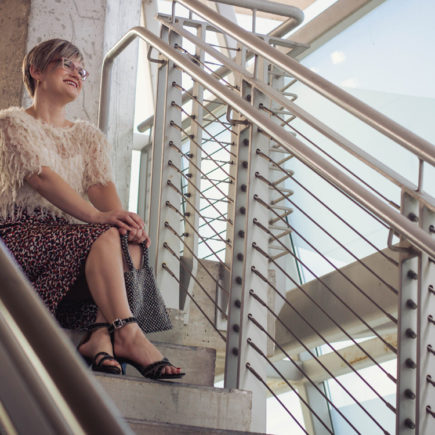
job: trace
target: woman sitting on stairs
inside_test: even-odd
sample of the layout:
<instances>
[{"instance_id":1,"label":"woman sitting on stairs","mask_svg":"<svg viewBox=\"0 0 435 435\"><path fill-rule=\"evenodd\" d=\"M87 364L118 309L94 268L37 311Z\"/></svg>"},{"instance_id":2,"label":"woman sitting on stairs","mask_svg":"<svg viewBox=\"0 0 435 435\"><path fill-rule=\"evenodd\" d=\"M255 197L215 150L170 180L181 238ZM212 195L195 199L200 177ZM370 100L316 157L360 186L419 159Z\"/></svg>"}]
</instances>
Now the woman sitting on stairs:
<instances>
[{"instance_id":1,"label":"woman sitting on stairs","mask_svg":"<svg viewBox=\"0 0 435 435\"><path fill-rule=\"evenodd\" d=\"M146 337L132 316L127 299L123 273L125 269L121 250L120 235L128 232L129 249L136 268L141 262L140 242L150 243L142 219L136 214L123 209L111 176L108 143L99 129L85 121L71 122L65 118L65 106L78 97L88 73L83 67L83 58L79 50L69 42L61 39L53 39L38 44L25 57L23 63L23 78L34 103L26 109L13 107L0 112L0 236L13 255L47 307L65 329L84 328L88 331L78 348L79 353L91 364L93 370L120 375L122 361L133 365L146 377L157 379L179 378L184 374L170 363Z\"/></svg>"}]
</instances>

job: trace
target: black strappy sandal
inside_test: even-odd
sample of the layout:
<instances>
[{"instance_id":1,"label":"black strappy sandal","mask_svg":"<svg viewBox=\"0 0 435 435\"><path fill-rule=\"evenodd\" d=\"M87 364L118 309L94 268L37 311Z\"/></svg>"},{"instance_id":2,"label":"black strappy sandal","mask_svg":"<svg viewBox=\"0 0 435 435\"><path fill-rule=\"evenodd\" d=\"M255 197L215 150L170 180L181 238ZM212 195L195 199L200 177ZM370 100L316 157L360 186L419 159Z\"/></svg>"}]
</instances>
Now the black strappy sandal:
<instances>
[{"instance_id":1,"label":"black strappy sandal","mask_svg":"<svg viewBox=\"0 0 435 435\"><path fill-rule=\"evenodd\" d=\"M94 372L101 372L105 373L118 375L122 372L121 368L111 365L105 365L103 361L116 361L116 359L112 356L106 352L98 352L93 358L87 357L83 355L79 352L82 357L85 361L91 368ZM88 327L87 333L77 346L77 351L79 351L79 347L87 342L90 338L93 332L97 329L104 327L110 329L111 325L108 323L94 323ZM102 356L99 360L97 359Z\"/></svg>"},{"instance_id":2,"label":"black strappy sandal","mask_svg":"<svg viewBox=\"0 0 435 435\"><path fill-rule=\"evenodd\" d=\"M117 361L122 365L126 364L130 364L132 366L146 378L154 380L158 380L179 379L183 377L186 373L177 373L171 374L163 373L164 368L169 367L174 367L167 358L163 358L162 360L152 363L146 366L140 364L127 358L117 357ZM136 317L131 317L124 319L117 319L113 322L109 331L111 333L115 330L123 327L128 324L133 322L137 323Z\"/></svg>"}]
</instances>

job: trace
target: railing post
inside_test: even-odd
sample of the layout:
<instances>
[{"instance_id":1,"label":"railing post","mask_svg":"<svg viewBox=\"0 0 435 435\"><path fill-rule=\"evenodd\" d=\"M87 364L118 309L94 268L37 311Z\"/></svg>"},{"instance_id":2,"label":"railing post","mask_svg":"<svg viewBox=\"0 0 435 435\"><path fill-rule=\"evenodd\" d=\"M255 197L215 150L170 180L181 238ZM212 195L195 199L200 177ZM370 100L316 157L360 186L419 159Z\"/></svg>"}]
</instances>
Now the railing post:
<instances>
[{"instance_id":1,"label":"railing post","mask_svg":"<svg viewBox=\"0 0 435 435\"><path fill-rule=\"evenodd\" d=\"M184 306L186 301L187 293L192 294L193 290L194 281L189 278L196 275L198 265L195 257L198 253L198 234L194 231L199 231L199 215L197 211L200 209L200 196L198 193L197 188L201 186L201 174L197 168L201 168L202 155L200 147L202 140L203 108L203 87L196 81L193 86L193 94L195 97L192 102L192 119L190 129L191 134L188 163L189 181L187 185L187 199L184 212L185 218L185 235L184 242L187 248L183 251L181 267L180 304L180 309L187 311ZM203 65L204 61L205 53L201 48L197 46L195 54L199 61L199 65ZM205 24L197 27L197 36L204 40L206 33Z\"/></svg>"},{"instance_id":2,"label":"railing post","mask_svg":"<svg viewBox=\"0 0 435 435\"><path fill-rule=\"evenodd\" d=\"M416 429L417 423L417 406L416 402L417 392L418 363L419 359L417 338L418 330L418 302L419 286L419 258L417 254L405 249L401 253L400 257L399 278L400 287L399 298L398 348L397 373L398 384L397 389L397 404L396 433L403 434L418 433ZM418 220L419 209L417 200L405 192L402 192L402 214L406 216L412 221Z\"/></svg>"},{"instance_id":3,"label":"railing post","mask_svg":"<svg viewBox=\"0 0 435 435\"><path fill-rule=\"evenodd\" d=\"M251 430L263 432L266 430L266 390L259 378L267 383L266 362L250 342L265 355L267 354L267 337L249 318L253 318L261 324L267 324L267 310L256 301L250 294L251 289L264 300L267 300L268 285L254 271L258 272L264 277L268 277L268 263L262 255L253 248L254 244L267 249L268 236L253 222L257 221L267 227L270 213L256 201L257 196L265 200L269 194L268 187L256 178L256 171L268 177L268 162L256 155L257 148L268 153L269 139L260 132L258 126L253 125L241 131L239 137L239 148L235 208L233 262L231 285L230 311L228 327L226 370L226 387L233 386L253 392ZM264 102L263 95L249 87L245 83L242 90L243 97L257 106Z\"/></svg>"},{"instance_id":4,"label":"railing post","mask_svg":"<svg viewBox=\"0 0 435 435\"><path fill-rule=\"evenodd\" d=\"M167 204L171 204L176 208L180 207L181 199L176 191L170 187L169 183L173 183L177 188L180 184L180 175L174 168L181 168L181 156L171 146L172 142L180 147L181 136L180 132L173 124L181 125L181 111L171 103L174 102L181 107L181 91L175 87L173 83L181 84L181 71L169 60L164 66L159 69L156 102L153 149L153 166L152 173L150 219L150 236L153 242L151 246L151 261L154 261L158 287L160 288L164 297L166 304L169 308L179 308L179 286L176 280L179 279L179 263L163 245L167 243L176 253L180 252L180 241L170 228L174 229L179 236L181 228L180 217ZM181 43L181 37L175 33L162 26L161 39L167 40L172 47ZM171 271L175 277L168 273L167 268ZM165 265L166 269L161 265Z\"/></svg>"},{"instance_id":5,"label":"railing post","mask_svg":"<svg viewBox=\"0 0 435 435\"><path fill-rule=\"evenodd\" d=\"M422 435L428 435L434 433L435 421L435 309L435 268L434 259L429 258L427 254L422 253L420 269L419 273L420 281L419 305L420 309L419 353L418 405L418 433ZM419 219L419 223L422 229L431 234L434 238L435 230L435 212L423 205L420 208Z\"/></svg>"}]
</instances>

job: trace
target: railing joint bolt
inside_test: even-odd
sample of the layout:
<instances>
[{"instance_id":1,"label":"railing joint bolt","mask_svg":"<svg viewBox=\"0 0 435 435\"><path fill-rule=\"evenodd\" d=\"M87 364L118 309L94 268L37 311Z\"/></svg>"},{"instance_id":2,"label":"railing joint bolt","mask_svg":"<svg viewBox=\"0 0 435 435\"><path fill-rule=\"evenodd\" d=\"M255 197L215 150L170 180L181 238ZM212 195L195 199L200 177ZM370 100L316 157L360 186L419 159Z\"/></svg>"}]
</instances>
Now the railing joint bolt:
<instances>
[{"instance_id":1,"label":"railing joint bolt","mask_svg":"<svg viewBox=\"0 0 435 435\"><path fill-rule=\"evenodd\" d=\"M242 206L241 208L240 206L240 213L243 215L247 214L246 213L246 208Z\"/></svg>"},{"instance_id":2,"label":"railing joint bolt","mask_svg":"<svg viewBox=\"0 0 435 435\"><path fill-rule=\"evenodd\" d=\"M243 161L242 163L242 167L246 169L247 167L248 169L248 162L247 161Z\"/></svg>"},{"instance_id":3,"label":"railing joint bolt","mask_svg":"<svg viewBox=\"0 0 435 435\"><path fill-rule=\"evenodd\" d=\"M428 322L429 322L435 325L435 320L432 315L429 315L428 318Z\"/></svg>"},{"instance_id":4,"label":"railing joint bolt","mask_svg":"<svg viewBox=\"0 0 435 435\"><path fill-rule=\"evenodd\" d=\"M409 270L407 273L407 277L410 279L416 280L418 278L418 274L414 271L413 270Z\"/></svg>"},{"instance_id":5,"label":"railing joint bolt","mask_svg":"<svg viewBox=\"0 0 435 435\"><path fill-rule=\"evenodd\" d=\"M417 305L412 299L408 299L406 302L406 304L407 308L412 309L417 309Z\"/></svg>"},{"instance_id":6,"label":"railing joint bolt","mask_svg":"<svg viewBox=\"0 0 435 435\"><path fill-rule=\"evenodd\" d=\"M409 428L410 429L415 429L415 423L409 418L408 418L404 420L404 423L405 427Z\"/></svg>"},{"instance_id":7,"label":"railing joint bolt","mask_svg":"<svg viewBox=\"0 0 435 435\"><path fill-rule=\"evenodd\" d=\"M435 351L432 346L433 345L429 344L427 346L427 350L434 355L435 355Z\"/></svg>"},{"instance_id":8,"label":"railing joint bolt","mask_svg":"<svg viewBox=\"0 0 435 435\"><path fill-rule=\"evenodd\" d=\"M184 215L186 217L190 217L191 215L191 213L189 212L185 212Z\"/></svg>"},{"instance_id":9,"label":"railing joint bolt","mask_svg":"<svg viewBox=\"0 0 435 435\"><path fill-rule=\"evenodd\" d=\"M408 215L408 219L412 221L413 222L418 222L419 218L418 217L415 213L411 212Z\"/></svg>"},{"instance_id":10,"label":"railing joint bolt","mask_svg":"<svg viewBox=\"0 0 435 435\"><path fill-rule=\"evenodd\" d=\"M232 353L234 356L238 356L239 355L239 351L238 349L234 347L233 349L232 347Z\"/></svg>"},{"instance_id":11,"label":"railing joint bolt","mask_svg":"<svg viewBox=\"0 0 435 435\"><path fill-rule=\"evenodd\" d=\"M428 286L428 291L433 294L435 295L435 291L433 286L432 284Z\"/></svg>"},{"instance_id":12,"label":"railing joint bolt","mask_svg":"<svg viewBox=\"0 0 435 435\"><path fill-rule=\"evenodd\" d=\"M406 389L404 392L404 394L406 398L414 400L416 397L415 393L411 390L410 389Z\"/></svg>"},{"instance_id":13,"label":"railing joint bolt","mask_svg":"<svg viewBox=\"0 0 435 435\"><path fill-rule=\"evenodd\" d=\"M236 283L240 285L242 284L242 278L238 276L238 277L235 278Z\"/></svg>"},{"instance_id":14,"label":"railing joint bolt","mask_svg":"<svg viewBox=\"0 0 435 435\"><path fill-rule=\"evenodd\" d=\"M429 413L431 415L433 416L431 417L435 417L435 412L433 412L430 405L427 405L426 408L427 413Z\"/></svg>"},{"instance_id":15,"label":"railing joint bolt","mask_svg":"<svg viewBox=\"0 0 435 435\"><path fill-rule=\"evenodd\" d=\"M249 139L245 138L244 140L243 138L243 144L244 146L248 146L249 144Z\"/></svg>"},{"instance_id":16,"label":"railing joint bolt","mask_svg":"<svg viewBox=\"0 0 435 435\"><path fill-rule=\"evenodd\" d=\"M234 303L235 307L240 308L241 306L241 301L238 299L236 299Z\"/></svg>"},{"instance_id":17,"label":"railing joint bolt","mask_svg":"<svg viewBox=\"0 0 435 435\"><path fill-rule=\"evenodd\" d=\"M244 238L245 236L245 232L242 230L241 229L238 233L238 234L240 238Z\"/></svg>"},{"instance_id":18,"label":"railing joint bolt","mask_svg":"<svg viewBox=\"0 0 435 435\"><path fill-rule=\"evenodd\" d=\"M246 99L249 103L251 100L251 95L249 94L247 96L246 94Z\"/></svg>"},{"instance_id":19,"label":"railing joint bolt","mask_svg":"<svg viewBox=\"0 0 435 435\"><path fill-rule=\"evenodd\" d=\"M247 186L244 184L242 184L241 187L242 192L246 192L247 190Z\"/></svg>"},{"instance_id":20,"label":"railing joint bolt","mask_svg":"<svg viewBox=\"0 0 435 435\"><path fill-rule=\"evenodd\" d=\"M244 260L244 255L242 253L238 253L237 256L237 260L242 261Z\"/></svg>"},{"instance_id":21,"label":"railing joint bolt","mask_svg":"<svg viewBox=\"0 0 435 435\"><path fill-rule=\"evenodd\" d=\"M405 333L408 338L410 338L414 339L418 336L417 335L411 328L407 328L409 329L406 329Z\"/></svg>"},{"instance_id":22,"label":"railing joint bolt","mask_svg":"<svg viewBox=\"0 0 435 435\"><path fill-rule=\"evenodd\" d=\"M431 233L435 233L435 227L434 225L430 225L429 228L429 232Z\"/></svg>"},{"instance_id":23,"label":"railing joint bolt","mask_svg":"<svg viewBox=\"0 0 435 435\"><path fill-rule=\"evenodd\" d=\"M233 329L234 332L239 332L240 330L240 326L238 324L234 324L232 329Z\"/></svg>"},{"instance_id":24,"label":"railing joint bolt","mask_svg":"<svg viewBox=\"0 0 435 435\"><path fill-rule=\"evenodd\" d=\"M415 362L410 358L407 358L405 361L406 368L407 367L413 369L415 369L417 366Z\"/></svg>"}]
</instances>

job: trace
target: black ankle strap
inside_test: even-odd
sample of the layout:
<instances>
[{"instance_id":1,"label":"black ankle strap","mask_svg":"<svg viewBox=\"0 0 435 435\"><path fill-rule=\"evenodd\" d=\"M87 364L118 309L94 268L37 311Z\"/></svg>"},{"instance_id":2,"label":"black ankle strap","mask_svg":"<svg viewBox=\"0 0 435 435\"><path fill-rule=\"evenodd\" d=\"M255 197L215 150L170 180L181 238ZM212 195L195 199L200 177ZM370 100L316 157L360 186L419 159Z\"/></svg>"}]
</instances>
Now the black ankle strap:
<instances>
[{"instance_id":1,"label":"black ankle strap","mask_svg":"<svg viewBox=\"0 0 435 435\"><path fill-rule=\"evenodd\" d=\"M96 329L102 328L103 327L110 328L111 324L107 323L95 323L93 324L92 324L87 327L87 331L92 331Z\"/></svg>"},{"instance_id":2,"label":"black ankle strap","mask_svg":"<svg viewBox=\"0 0 435 435\"><path fill-rule=\"evenodd\" d=\"M113 321L110 325L109 330L109 332L113 332L115 329L119 329L130 323L134 323L133 322L137 323L137 319L134 317L128 317L130 318L120 319L118 318Z\"/></svg>"}]
</instances>

